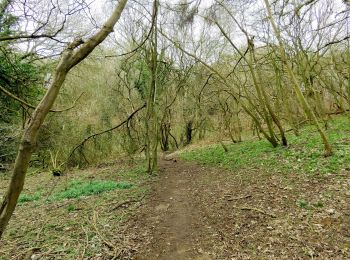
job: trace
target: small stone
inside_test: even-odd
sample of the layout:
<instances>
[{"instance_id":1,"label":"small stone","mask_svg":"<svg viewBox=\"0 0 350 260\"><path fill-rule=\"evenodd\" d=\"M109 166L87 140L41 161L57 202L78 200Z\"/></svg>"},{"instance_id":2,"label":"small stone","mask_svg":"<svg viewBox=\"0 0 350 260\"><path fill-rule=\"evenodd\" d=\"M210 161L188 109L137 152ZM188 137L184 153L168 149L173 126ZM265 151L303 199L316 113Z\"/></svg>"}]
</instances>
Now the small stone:
<instances>
[{"instance_id":1,"label":"small stone","mask_svg":"<svg viewBox=\"0 0 350 260\"><path fill-rule=\"evenodd\" d=\"M311 249L309 249L307 253L307 255L311 257L312 258L315 256L315 252Z\"/></svg>"},{"instance_id":2,"label":"small stone","mask_svg":"<svg viewBox=\"0 0 350 260\"><path fill-rule=\"evenodd\" d=\"M271 226L267 226L268 231L269 230L273 230L273 227Z\"/></svg>"},{"instance_id":3,"label":"small stone","mask_svg":"<svg viewBox=\"0 0 350 260\"><path fill-rule=\"evenodd\" d=\"M325 211L331 215L335 214L335 209L329 209Z\"/></svg>"}]
</instances>

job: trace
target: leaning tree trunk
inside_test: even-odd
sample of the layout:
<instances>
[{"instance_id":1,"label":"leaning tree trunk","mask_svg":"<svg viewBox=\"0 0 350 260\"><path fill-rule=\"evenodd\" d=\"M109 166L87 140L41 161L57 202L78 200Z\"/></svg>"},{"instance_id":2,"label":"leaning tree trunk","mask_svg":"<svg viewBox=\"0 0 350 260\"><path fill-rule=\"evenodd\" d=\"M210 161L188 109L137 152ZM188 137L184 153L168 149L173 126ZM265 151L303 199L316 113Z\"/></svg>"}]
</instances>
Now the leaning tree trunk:
<instances>
[{"instance_id":1,"label":"leaning tree trunk","mask_svg":"<svg viewBox=\"0 0 350 260\"><path fill-rule=\"evenodd\" d=\"M273 121L279 130L281 136L282 144L283 146L287 146L288 144L284 129L281 122L272 108L270 101L264 87L260 87L260 90L263 98L263 102L265 105ZM255 55L255 50L253 44L251 44L250 47L250 52L252 61L254 61L254 65L255 65L257 69L256 70L258 80L258 84L260 81L261 85L263 81L263 75L262 77L261 72L257 63L257 59Z\"/></svg>"},{"instance_id":2,"label":"leaning tree trunk","mask_svg":"<svg viewBox=\"0 0 350 260\"><path fill-rule=\"evenodd\" d=\"M296 94L297 98L305 112L311 121L315 124L324 145L325 151L325 156L330 156L333 154L332 147L315 114L311 108L309 104L305 98L300 88L299 83L293 71L288 62L286 54L285 46L282 39L280 31L273 17L271 7L268 0L264 0L265 6L268 13L268 18L276 37L279 44L279 48L282 62L285 66L288 75L291 81L294 90Z\"/></svg>"},{"instance_id":3,"label":"leaning tree trunk","mask_svg":"<svg viewBox=\"0 0 350 260\"><path fill-rule=\"evenodd\" d=\"M36 145L39 130L43 123L45 118L52 107L63 84L69 71L84 59L113 31L113 27L119 19L124 8L128 0L120 0L118 4L109 18L100 30L85 42L78 40L71 43L63 53L58 65L55 70L53 79L51 84L45 95L34 111L26 125L24 131L15 163L12 177L7 191L0 206L0 239L16 207L19 196L23 188L27 170L31 157Z\"/></svg>"}]
</instances>

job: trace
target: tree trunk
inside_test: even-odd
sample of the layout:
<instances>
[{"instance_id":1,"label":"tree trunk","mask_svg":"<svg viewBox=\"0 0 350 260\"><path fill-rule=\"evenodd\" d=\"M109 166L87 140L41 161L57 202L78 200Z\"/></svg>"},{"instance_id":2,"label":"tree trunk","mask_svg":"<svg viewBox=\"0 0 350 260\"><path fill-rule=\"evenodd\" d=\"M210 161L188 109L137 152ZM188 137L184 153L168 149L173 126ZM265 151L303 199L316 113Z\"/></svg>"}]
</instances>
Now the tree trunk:
<instances>
[{"instance_id":1,"label":"tree trunk","mask_svg":"<svg viewBox=\"0 0 350 260\"><path fill-rule=\"evenodd\" d=\"M310 120L315 124L318 131L323 142L325 150L325 156L329 156L333 154L332 148L325 133L322 128L315 114L312 110L310 106L304 96L300 88L299 83L287 60L285 48L280 32L279 28L278 28L272 15L272 11L268 0L264 0L265 5L268 13L268 18L272 26L274 32L279 44L280 53L281 55L281 59L286 68L287 72L292 84L294 90L296 94L299 101Z\"/></svg>"},{"instance_id":2,"label":"tree trunk","mask_svg":"<svg viewBox=\"0 0 350 260\"><path fill-rule=\"evenodd\" d=\"M270 103L270 100L264 88L259 84L263 84L262 78L257 61L255 54L255 50L252 42L249 46L251 55L251 59L254 63L255 68L256 66L257 75L252 78L254 79L255 77L254 83L256 86L256 88L259 98L261 101L262 106L266 106L266 108L273 121L279 130L281 137L283 146L287 146L288 145L287 140L285 134L285 132L281 123L275 112L274 112ZM254 73L254 69L250 65L252 76ZM269 124L270 119L268 117L265 121ZM273 131L270 135L274 135Z\"/></svg>"},{"instance_id":3,"label":"tree trunk","mask_svg":"<svg viewBox=\"0 0 350 260\"><path fill-rule=\"evenodd\" d=\"M237 24L241 30L246 36L248 44L248 48L250 49L250 56L251 54L250 60L245 57L245 54L242 53L239 48L235 45L231 39L219 23L215 19L213 22L215 23L223 35L229 42L233 48L237 51L241 58L246 62L251 75L252 81L253 79L253 84L257 93L258 102L260 103L262 111L262 116L267 126L269 134L265 133L264 134L267 140L271 143L273 147L277 147L278 145L271 120L269 113L271 111L266 108L267 103L264 99L262 92L261 81L258 80L253 64L254 60L253 55L254 48L252 40L249 37L246 31L237 23ZM287 141L285 137L284 139L285 144ZM284 137L284 130L283 135L282 137ZM230 17L234 18L233 16ZM273 118L276 119L277 117Z\"/></svg>"},{"instance_id":4,"label":"tree trunk","mask_svg":"<svg viewBox=\"0 0 350 260\"><path fill-rule=\"evenodd\" d=\"M193 130L192 121L190 121L186 123L185 132L186 139L185 144L185 145L189 145L192 141L192 134Z\"/></svg>"},{"instance_id":5,"label":"tree trunk","mask_svg":"<svg viewBox=\"0 0 350 260\"><path fill-rule=\"evenodd\" d=\"M161 123L160 130L161 139L160 137L161 147L162 151L164 151L164 152L169 150L169 145L170 127L170 123L164 122L165 123Z\"/></svg>"},{"instance_id":6,"label":"tree trunk","mask_svg":"<svg viewBox=\"0 0 350 260\"><path fill-rule=\"evenodd\" d=\"M69 71L89 55L97 45L98 45L113 31L113 27L119 19L124 8L128 0L120 0L118 4L115 8L112 14L99 31L84 43L81 40L75 41L68 45L62 56L58 65L55 70L53 79L51 84L45 95L34 111L26 125L17 156L12 177L7 191L3 199L0 209L0 239L16 207L19 196L23 188L27 170L31 157L36 145L39 130L43 123L45 118L52 107L56 99L60 89L64 82Z\"/></svg>"},{"instance_id":7,"label":"tree trunk","mask_svg":"<svg viewBox=\"0 0 350 260\"><path fill-rule=\"evenodd\" d=\"M153 174L157 167L157 161L158 151L157 153L158 145L158 127L157 116L155 108L156 103L157 87L158 82L157 77L158 60L157 39L157 29L158 1L154 0L153 13L152 15L154 20L153 25L151 37L151 44L149 66L151 72L151 76L148 95L147 104L146 130L146 149L147 171L149 174Z\"/></svg>"}]
</instances>

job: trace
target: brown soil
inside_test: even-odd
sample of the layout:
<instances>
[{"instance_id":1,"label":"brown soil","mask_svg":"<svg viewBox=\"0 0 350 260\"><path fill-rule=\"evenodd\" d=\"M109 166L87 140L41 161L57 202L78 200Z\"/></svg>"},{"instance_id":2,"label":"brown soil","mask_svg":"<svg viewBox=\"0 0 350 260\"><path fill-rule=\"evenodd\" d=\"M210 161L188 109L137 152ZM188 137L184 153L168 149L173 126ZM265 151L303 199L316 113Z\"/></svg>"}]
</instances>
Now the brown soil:
<instances>
[{"instance_id":1,"label":"brown soil","mask_svg":"<svg viewBox=\"0 0 350 260\"><path fill-rule=\"evenodd\" d=\"M286 176L281 173L271 173L253 169L235 173L223 170L180 161L171 161L161 161L159 179L153 186L153 190L143 206L139 210L135 218L127 222L124 235L133 237L134 252L133 259L294 259L307 259L317 257L321 259L350 259L350 181L348 173L344 175L317 176L309 177L297 174ZM306 200L308 205L304 207L301 200Z\"/></svg>"}]
</instances>

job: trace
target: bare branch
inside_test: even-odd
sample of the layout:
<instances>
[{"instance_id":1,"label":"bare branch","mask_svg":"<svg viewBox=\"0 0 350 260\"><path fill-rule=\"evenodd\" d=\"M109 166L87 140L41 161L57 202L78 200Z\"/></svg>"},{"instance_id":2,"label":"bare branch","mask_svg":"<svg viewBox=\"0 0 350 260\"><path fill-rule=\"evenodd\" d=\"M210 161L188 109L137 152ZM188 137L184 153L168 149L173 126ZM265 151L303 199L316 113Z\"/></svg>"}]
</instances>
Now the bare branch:
<instances>
[{"instance_id":1,"label":"bare branch","mask_svg":"<svg viewBox=\"0 0 350 260\"><path fill-rule=\"evenodd\" d=\"M0 85L0 91L2 92L11 98L17 101L23 105L28 108L34 109L37 107L33 105L18 97ZM49 112L64 112L73 109L76 105L78 100L83 96L84 92L82 92L74 102L72 106L61 110L56 110L52 109L51 108Z\"/></svg>"},{"instance_id":2,"label":"bare branch","mask_svg":"<svg viewBox=\"0 0 350 260\"><path fill-rule=\"evenodd\" d=\"M77 149L83 147L85 143L91 139L103 134L110 132L117 129L125 124L128 124L131 119L140 111L146 107L146 104L143 105L137 109L127 117L127 118L117 125L113 127L91 135L85 138L82 142L72 149L72 150L66 162L66 164L68 164L72 156Z\"/></svg>"}]
</instances>

